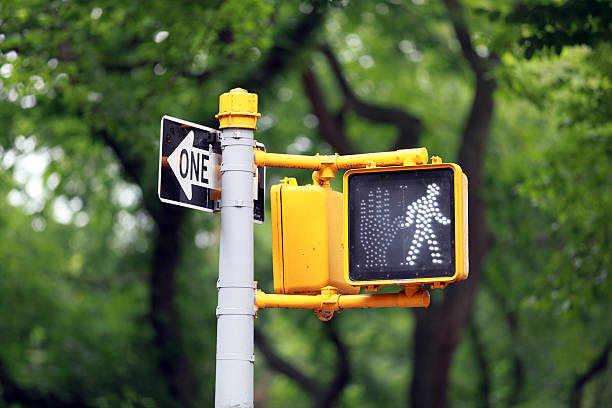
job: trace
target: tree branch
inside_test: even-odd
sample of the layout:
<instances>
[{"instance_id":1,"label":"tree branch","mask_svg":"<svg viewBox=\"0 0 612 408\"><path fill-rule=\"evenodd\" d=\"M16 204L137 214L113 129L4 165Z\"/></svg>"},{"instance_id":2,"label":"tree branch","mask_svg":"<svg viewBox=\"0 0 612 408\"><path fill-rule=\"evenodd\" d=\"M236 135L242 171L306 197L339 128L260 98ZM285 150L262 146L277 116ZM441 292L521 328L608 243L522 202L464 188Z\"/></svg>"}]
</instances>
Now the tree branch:
<instances>
[{"instance_id":1,"label":"tree branch","mask_svg":"<svg viewBox=\"0 0 612 408\"><path fill-rule=\"evenodd\" d=\"M324 323L324 329L328 338L334 345L336 349L337 360L336 365L335 376L324 391L318 395L314 405L315 408L327 408L332 406L337 398L339 397L350 379L350 366L348 350L344 342L340 339L334 320Z\"/></svg>"},{"instance_id":2,"label":"tree branch","mask_svg":"<svg viewBox=\"0 0 612 408\"><path fill-rule=\"evenodd\" d=\"M577 377L572 387L570 398L570 408L580 408L582 404L582 393L585 385L597 375L608 367L609 361L609 355L612 348L612 341L608 340L599 356L593 361L587 371Z\"/></svg>"},{"instance_id":3,"label":"tree branch","mask_svg":"<svg viewBox=\"0 0 612 408\"><path fill-rule=\"evenodd\" d=\"M264 88L269 85L271 78L276 76L285 69L288 64L292 62L295 56L310 39L314 33L323 21L323 12L317 8L310 13L304 16L296 24L292 24L290 28L284 33L278 34L276 44L268 51L264 60L256 69L244 78L240 84L251 92L263 92Z\"/></svg>"},{"instance_id":4,"label":"tree branch","mask_svg":"<svg viewBox=\"0 0 612 408\"><path fill-rule=\"evenodd\" d=\"M141 158L135 156L129 153L129 149L121 144L116 138L112 137L107 129L100 129L95 132L95 135L101 139L112 150L124 172L131 181L136 184L144 191L143 181L141 177L144 168L144 164Z\"/></svg>"},{"instance_id":5,"label":"tree branch","mask_svg":"<svg viewBox=\"0 0 612 408\"><path fill-rule=\"evenodd\" d=\"M274 370L286 376L297 383L307 394L314 396L319 393L319 388L318 384L300 371L291 363L285 360L274 350L266 336L262 330L256 327L255 330L255 344L259 350L264 356L268 365Z\"/></svg>"},{"instance_id":6,"label":"tree branch","mask_svg":"<svg viewBox=\"0 0 612 408\"><path fill-rule=\"evenodd\" d=\"M449 12L449 16L458 41L461 47L464 57L468 62L477 76L482 74L489 69L487 67L488 60L485 58L480 58L474 49L471 41L470 34L467 28L463 14L461 5L458 0L443 0Z\"/></svg>"},{"instance_id":7,"label":"tree branch","mask_svg":"<svg viewBox=\"0 0 612 408\"><path fill-rule=\"evenodd\" d=\"M9 406L16 404L20 406L27 406L41 408L86 408L90 406L84 402L82 396L73 394L62 396L50 393L44 393L34 389L27 389L20 386L11 378L9 373L4 364L0 361L0 401L4 401Z\"/></svg>"},{"instance_id":8,"label":"tree branch","mask_svg":"<svg viewBox=\"0 0 612 408\"><path fill-rule=\"evenodd\" d=\"M316 115L319 121L319 129L324 139L330 144L334 151L342 155L353 154L354 151L346 136L341 116L337 115L335 116L330 113L327 107L316 77L310 67L306 67L302 74L302 81L311 104L313 113Z\"/></svg>"},{"instance_id":9,"label":"tree branch","mask_svg":"<svg viewBox=\"0 0 612 408\"><path fill-rule=\"evenodd\" d=\"M350 379L350 366L348 349L339 336L333 321L323 323L325 334L335 347L338 359L336 365L335 376L326 388L317 380L309 377L296 368L294 364L282 358L274 349L261 329L255 328L255 343L260 352L264 355L266 361L270 368L286 376L296 382L312 399L314 408L330 408L340 395Z\"/></svg>"},{"instance_id":10,"label":"tree branch","mask_svg":"<svg viewBox=\"0 0 612 408\"><path fill-rule=\"evenodd\" d=\"M345 108L353 111L358 115L374 123L388 123L396 126L399 134L394 149L410 147L417 147L419 135L421 131L421 122L419 118L414 115L396 107L387 107L365 102L356 96L350 87L344 75L340 64L331 49L327 46L323 46L320 51L325 55L342 92L344 99Z\"/></svg>"}]
</instances>

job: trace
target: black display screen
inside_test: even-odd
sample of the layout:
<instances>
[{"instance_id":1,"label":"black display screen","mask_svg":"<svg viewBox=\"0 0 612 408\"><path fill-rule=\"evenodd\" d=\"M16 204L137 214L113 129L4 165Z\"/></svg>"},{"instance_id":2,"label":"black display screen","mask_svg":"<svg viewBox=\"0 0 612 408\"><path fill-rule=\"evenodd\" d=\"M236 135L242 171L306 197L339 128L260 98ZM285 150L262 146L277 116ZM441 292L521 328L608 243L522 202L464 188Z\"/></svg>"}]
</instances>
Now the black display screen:
<instances>
[{"instance_id":1,"label":"black display screen","mask_svg":"<svg viewBox=\"0 0 612 408\"><path fill-rule=\"evenodd\" d=\"M453 276L455 272L454 173L450 168L407 170L356 173L348 175L348 224L349 278L353 281L396 280L445 277Z\"/></svg>"}]
</instances>

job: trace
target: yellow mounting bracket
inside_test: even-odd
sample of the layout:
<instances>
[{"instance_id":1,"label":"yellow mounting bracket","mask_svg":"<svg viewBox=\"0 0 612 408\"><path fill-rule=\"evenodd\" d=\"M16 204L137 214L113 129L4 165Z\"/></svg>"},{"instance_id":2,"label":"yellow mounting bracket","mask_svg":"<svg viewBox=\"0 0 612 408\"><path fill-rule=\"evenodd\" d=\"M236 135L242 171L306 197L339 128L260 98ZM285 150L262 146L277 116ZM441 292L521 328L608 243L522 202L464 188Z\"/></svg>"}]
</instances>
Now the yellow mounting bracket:
<instances>
[{"instance_id":1,"label":"yellow mounting bracket","mask_svg":"<svg viewBox=\"0 0 612 408\"><path fill-rule=\"evenodd\" d=\"M354 308L391 307L428 307L430 301L429 292L419 285L404 287L403 291L395 293L342 295L338 293L336 287L328 286L322 288L320 294L306 295L269 294L257 289L255 296L256 309L273 308L312 309L321 321L331 320L335 311Z\"/></svg>"},{"instance_id":2,"label":"yellow mounting bracket","mask_svg":"<svg viewBox=\"0 0 612 408\"><path fill-rule=\"evenodd\" d=\"M417 165L426 164L428 160L428 153L426 148L417 148L413 149L405 149L393 151L362 154L346 155L342 156L337 154L333 155L320 155L310 156L270 153L259 150L254 150L255 160L256 166L261 167L265 166L272 167L297 168L314 170L313 179L315 183L324 187L329 187L329 180L335 179L335 171L367 167L413 165Z\"/></svg>"}]
</instances>

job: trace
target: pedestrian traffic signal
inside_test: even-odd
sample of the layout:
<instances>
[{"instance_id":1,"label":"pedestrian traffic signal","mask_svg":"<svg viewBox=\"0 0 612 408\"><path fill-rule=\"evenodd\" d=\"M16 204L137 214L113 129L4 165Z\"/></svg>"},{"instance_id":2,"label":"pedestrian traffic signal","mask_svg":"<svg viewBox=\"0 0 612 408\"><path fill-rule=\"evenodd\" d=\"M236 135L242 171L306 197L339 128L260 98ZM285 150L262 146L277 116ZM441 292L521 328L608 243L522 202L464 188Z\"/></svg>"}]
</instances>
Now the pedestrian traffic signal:
<instances>
[{"instance_id":1,"label":"pedestrian traffic signal","mask_svg":"<svg viewBox=\"0 0 612 408\"><path fill-rule=\"evenodd\" d=\"M271 187L271 204L274 292L278 294L307 294L320 293L323 287L334 286L340 294L354 294L359 292L359 287L350 285L344 278L342 239L342 194L317 185L298 186L296 179L286 178L279 184Z\"/></svg>"},{"instance_id":2,"label":"pedestrian traffic signal","mask_svg":"<svg viewBox=\"0 0 612 408\"><path fill-rule=\"evenodd\" d=\"M433 164L429 165L357 169L347 171L344 176L345 226L345 276L350 284L359 286L402 285L417 283L446 283L466 279L468 274L468 247L467 178L457 164Z\"/></svg>"}]
</instances>

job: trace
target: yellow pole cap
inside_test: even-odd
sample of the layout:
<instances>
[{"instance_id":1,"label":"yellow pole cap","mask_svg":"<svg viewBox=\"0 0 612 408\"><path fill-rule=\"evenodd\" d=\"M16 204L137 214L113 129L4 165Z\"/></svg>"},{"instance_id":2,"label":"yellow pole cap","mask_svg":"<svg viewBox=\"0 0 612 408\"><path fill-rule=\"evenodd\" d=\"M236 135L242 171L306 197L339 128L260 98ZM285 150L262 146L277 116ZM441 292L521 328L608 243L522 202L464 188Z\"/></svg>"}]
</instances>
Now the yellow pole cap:
<instances>
[{"instance_id":1,"label":"yellow pole cap","mask_svg":"<svg viewBox=\"0 0 612 408\"><path fill-rule=\"evenodd\" d=\"M248 93L247 89L235 88L226 93L220 94L219 103L219 112L215 117L219 120L221 129L226 128L239 128L256 129L257 118L262 114L257 113L258 95L253 93Z\"/></svg>"}]
</instances>

